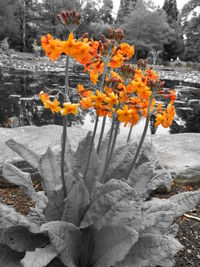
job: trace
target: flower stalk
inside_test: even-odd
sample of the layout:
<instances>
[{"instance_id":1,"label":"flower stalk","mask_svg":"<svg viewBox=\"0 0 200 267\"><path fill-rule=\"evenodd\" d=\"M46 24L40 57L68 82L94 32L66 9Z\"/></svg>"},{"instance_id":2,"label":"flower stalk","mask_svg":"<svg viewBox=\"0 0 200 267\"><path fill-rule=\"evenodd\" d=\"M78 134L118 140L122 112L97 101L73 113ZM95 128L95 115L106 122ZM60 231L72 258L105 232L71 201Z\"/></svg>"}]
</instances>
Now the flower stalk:
<instances>
[{"instance_id":1,"label":"flower stalk","mask_svg":"<svg viewBox=\"0 0 200 267\"><path fill-rule=\"evenodd\" d=\"M105 167L103 172L102 177L101 179L104 184L106 182L105 177L106 172L110 163L114 150L117 138L119 128L120 124L119 120L117 120L116 125L114 131L115 131L114 134L111 148L108 150L110 150L109 155L106 162ZM113 123L114 125L114 122Z\"/></svg>"},{"instance_id":2,"label":"flower stalk","mask_svg":"<svg viewBox=\"0 0 200 267\"><path fill-rule=\"evenodd\" d=\"M97 154L101 153L100 152L100 150L103 138L105 128L106 120L106 115L103 119L100 135L97 148ZM104 70L101 82L100 91L101 92L103 91L105 79L107 71L108 65L108 61L110 56L111 50L108 54L104 64L105 64Z\"/></svg>"},{"instance_id":3,"label":"flower stalk","mask_svg":"<svg viewBox=\"0 0 200 267\"><path fill-rule=\"evenodd\" d=\"M146 136L149 125L151 113L151 106L154 95L154 90L153 90L149 100L149 103L147 111L147 115L144 128L143 131L138 147L138 148L131 164L128 172L127 178L128 178L131 172L135 167L136 164L142 147L145 137Z\"/></svg>"},{"instance_id":4,"label":"flower stalk","mask_svg":"<svg viewBox=\"0 0 200 267\"><path fill-rule=\"evenodd\" d=\"M68 120L67 116L64 116L63 119L63 128L61 150L61 177L63 186L64 196L65 197L67 196L67 192L65 183L64 172L65 156L65 152L67 136L67 120ZM69 94L69 56L66 57L65 75L65 80L64 97L64 101L65 103L67 99Z\"/></svg>"}]
</instances>

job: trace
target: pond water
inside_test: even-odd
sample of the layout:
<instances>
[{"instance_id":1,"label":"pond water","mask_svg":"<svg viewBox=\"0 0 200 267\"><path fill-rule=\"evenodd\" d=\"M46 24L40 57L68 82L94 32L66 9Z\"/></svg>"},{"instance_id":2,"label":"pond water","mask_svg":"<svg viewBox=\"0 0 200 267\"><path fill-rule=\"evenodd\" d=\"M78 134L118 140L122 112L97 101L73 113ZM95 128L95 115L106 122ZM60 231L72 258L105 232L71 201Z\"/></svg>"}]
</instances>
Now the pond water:
<instances>
[{"instance_id":1,"label":"pond water","mask_svg":"<svg viewBox=\"0 0 200 267\"><path fill-rule=\"evenodd\" d=\"M62 124L62 118L57 114L53 116L49 110L44 109L38 95L41 90L62 88L64 85L64 71L56 72L32 71L18 70L6 67L2 67L0 75L0 127L9 127L9 117L15 117L19 119L21 125L35 125L39 126L47 124ZM175 103L177 115L170 129L165 129L160 125L156 131L157 134L188 132L200 132L200 83L194 83L175 80L170 80L166 79L165 87L175 89L177 95L177 99ZM91 130L93 129L94 114L91 112L80 112L78 116L69 115L69 126L76 125L81 125L81 127ZM77 100L76 90L77 84L81 80L89 84L89 79L84 74L80 74L80 68L74 68L70 71L69 84L71 89L73 102ZM140 121L133 131L136 135L141 133L143 127L144 121ZM154 127L150 127L149 132L154 133L155 131ZM127 133L128 129L121 127L122 132ZM106 127L109 128L109 122L108 120Z\"/></svg>"}]
</instances>

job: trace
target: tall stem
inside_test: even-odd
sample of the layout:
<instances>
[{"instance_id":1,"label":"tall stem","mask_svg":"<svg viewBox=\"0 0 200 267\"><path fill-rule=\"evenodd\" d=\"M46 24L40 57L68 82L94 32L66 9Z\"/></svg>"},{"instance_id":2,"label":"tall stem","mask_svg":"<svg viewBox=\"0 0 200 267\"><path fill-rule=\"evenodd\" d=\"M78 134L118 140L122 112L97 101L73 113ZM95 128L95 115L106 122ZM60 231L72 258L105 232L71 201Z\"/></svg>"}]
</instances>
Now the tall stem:
<instances>
[{"instance_id":1,"label":"tall stem","mask_svg":"<svg viewBox=\"0 0 200 267\"><path fill-rule=\"evenodd\" d=\"M105 128L106 118L106 116L103 117L103 118L101 131L98 144L97 149L97 154L99 154L101 146L102 141Z\"/></svg>"},{"instance_id":2,"label":"tall stem","mask_svg":"<svg viewBox=\"0 0 200 267\"><path fill-rule=\"evenodd\" d=\"M65 183L64 172L65 154L66 143L67 135L67 116L64 116L63 119L63 126L62 141L61 158L61 177L63 186L64 196L65 198L67 195L67 191ZM67 97L69 94L69 57L68 55L66 59L65 76L65 81L64 98L64 103L65 101L66 103Z\"/></svg>"},{"instance_id":3,"label":"tall stem","mask_svg":"<svg viewBox=\"0 0 200 267\"><path fill-rule=\"evenodd\" d=\"M138 157L140 153L144 140L147 133L148 128L150 119L150 115L151 105L153 97L153 92L152 92L149 102L147 113L146 121L145 124L143 132L139 143L138 148L135 155L133 160L130 166L127 177L128 179L128 177L135 166L137 162Z\"/></svg>"},{"instance_id":4,"label":"tall stem","mask_svg":"<svg viewBox=\"0 0 200 267\"><path fill-rule=\"evenodd\" d=\"M114 128L115 116L115 114L113 114L112 123L110 133L108 145L105 159L105 166L106 166L110 151L112 140Z\"/></svg>"},{"instance_id":5,"label":"tall stem","mask_svg":"<svg viewBox=\"0 0 200 267\"><path fill-rule=\"evenodd\" d=\"M106 115L103 119L101 130L101 131L98 143L97 150L97 154L99 154L101 146L102 140L103 140L103 136L105 128L106 120ZM111 53L109 53L105 61L104 65L104 67L105 65L104 70L101 82L100 88L100 92L102 92L103 91L105 79L108 66L108 62L110 54Z\"/></svg>"},{"instance_id":6,"label":"tall stem","mask_svg":"<svg viewBox=\"0 0 200 267\"><path fill-rule=\"evenodd\" d=\"M86 177L89 166L89 164L91 156L93 145L97 129L99 118L99 116L97 116L96 119L93 132L92 139L90 145L89 153L86 166L84 175L83 179L85 179L85 177Z\"/></svg>"},{"instance_id":7,"label":"tall stem","mask_svg":"<svg viewBox=\"0 0 200 267\"><path fill-rule=\"evenodd\" d=\"M108 158L103 172L102 179L103 182L106 182L105 178L104 180L106 172L109 165L110 161L112 157L112 156L115 146L118 133L118 129L119 129L120 122L117 120L115 131L112 144Z\"/></svg>"},{"instance_id":8,"label":"tall stem","mask_svg":"<svg viewBox=\"0 0 200 267\"><path fill-rule=\"evenodd\" d=\"M130 127L129 133L127 139L127 143L129 143L132 131L133 127Z\"/></svg>"}]
</instances>

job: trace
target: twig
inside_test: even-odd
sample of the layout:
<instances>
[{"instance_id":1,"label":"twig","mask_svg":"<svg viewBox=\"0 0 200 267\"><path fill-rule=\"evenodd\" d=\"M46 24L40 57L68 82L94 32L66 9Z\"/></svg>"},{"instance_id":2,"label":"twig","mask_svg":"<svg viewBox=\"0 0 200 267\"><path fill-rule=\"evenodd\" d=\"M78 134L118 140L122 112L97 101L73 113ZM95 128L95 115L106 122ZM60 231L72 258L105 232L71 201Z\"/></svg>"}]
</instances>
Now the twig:
<instances>
[{"instance_id":1,"label":"twig","mask_svg":"<svg viewBox=\"0 0 200 267\"><path fill-rule=\"evenodd\" d=\"M198 221L200 221L200 218L198 217L187 214L184 214L185 217L197 220Z\"/></svg>"}]
</instances>

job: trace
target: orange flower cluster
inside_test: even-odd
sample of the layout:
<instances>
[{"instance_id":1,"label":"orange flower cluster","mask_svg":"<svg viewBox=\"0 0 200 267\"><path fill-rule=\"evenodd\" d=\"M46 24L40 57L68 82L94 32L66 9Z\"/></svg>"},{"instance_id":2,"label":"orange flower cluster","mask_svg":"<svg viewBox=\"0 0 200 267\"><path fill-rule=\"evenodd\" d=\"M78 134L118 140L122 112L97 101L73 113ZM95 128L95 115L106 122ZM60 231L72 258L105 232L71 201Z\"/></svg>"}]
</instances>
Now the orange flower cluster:
<instances>
[{"instance_id":1,"label":"orange flower cluster","mask_svg":"<svg viewBox=\"0 0 200 267\"><path fill-rule=\"evenodd\" d=\"M80 97L80 105L83 110L86 109L94 108L98 116L116 116L120 122L124 123L125 127L129 123L131 128L139 121L142 116L145 117L150 114L154 114L156 117L155 127L161 124L165 127L170 126L175 115L175 111L173 106L176 96L173 90L166 92L162 90L164 84L158 79L158 73L153 71L152 68L147 68L145 61L140 60L137 67L126 63L134 54L134 46L126 43L122 42L124 35L121 29L111 29L109 32L109 39L102 35L102 40L96 41L88 39L86 34L78 40L74 36L71 31L66 41L55 39L49 34L42 36L41 41L42 46L45 51L47 56L52 60L59 58L61 54L72 57L85 67L84 70L89 72L91 81L96 85L100 75L107 73L105 80L105 84L95 91L89 89L85 89L83 85L78 84L78 90ZM62 109L59 105L60 103L55 99L52 103L46 94L41 92L40 96L45 108L50 108L53 112L60 112L63 116L72 113L77 114L79 104L64 103ZM79 14L63 13L60 19L62 23L67 23L68 28L70 25L69 21L79 21ZM155 99L162 98L169 99L168 103L163 106ZM121 68L119 73L113 70Z\"/></svg>"},{"instance_id":2,"label":"orange flower cluster","mask_svg":"<svg viewBox=\"0 0 200 267\"><path fill-rule=\"evenodd\" d=\"M80 106L84 109L94 108L98 116L107 116L112 117L113 113L117 115L118 120L126 126L129 122L131 128L139 121L142 116L146 118L151 95L155 96L151 100L150 113L156 115L156 121L155 126L157 127L160 123L165 127L169 127L171 124L175 114L174 106L172 105L175 99L176 94L172 90L168 93L162 93L162 89L163 83L158 78L158 73L155 73L150 67L143 71L140 69L127 64L122 66L123 71L121 76L116 72L112 70L106 78L106 83L103 92L97 90L93 92L89 89L85 89L82 85L78 84L78 91L81 98L80 102ZM165 108L156 100L156 95L165 97L166 99L170 99L169 105Z\"/></svg>"},{"instance_id":3,"label":"orange flower cluster","mask_svg":"<svg viewBox=\"0 0 200 267\"><path fill-rule=\"evenodd\" d=\"M49 108L52 112L53 113L61 113L61 115L66 116L64 115L72 114L77 115L78 113L78 108L79 104L73 104L70 102L63 103L63 108L59 107L60 103L57 99L54 99L54 101L51 101L48 94L41 91L40 94L40 98L44 105L44 108Z\"/></svg>"}]
</instances>

